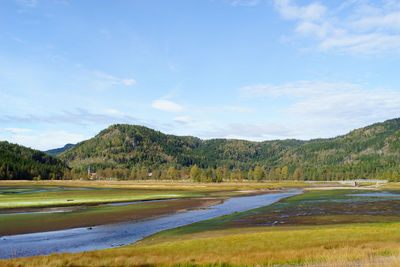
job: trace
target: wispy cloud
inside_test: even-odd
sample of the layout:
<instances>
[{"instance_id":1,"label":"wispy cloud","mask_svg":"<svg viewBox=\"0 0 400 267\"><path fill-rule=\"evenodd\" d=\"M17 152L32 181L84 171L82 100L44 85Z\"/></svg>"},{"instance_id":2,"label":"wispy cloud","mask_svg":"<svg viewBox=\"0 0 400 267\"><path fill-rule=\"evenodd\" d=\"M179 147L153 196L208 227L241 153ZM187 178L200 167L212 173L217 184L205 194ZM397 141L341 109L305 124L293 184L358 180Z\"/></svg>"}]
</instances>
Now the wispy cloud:
<instances>
[{"instance_id":1,"label":"wispy cloud","mask_svg":"<svg viewBox=\"0 0 400 267\"><path fill-rule=\"evenodd\" d=\"M184 125L188 124L193 121L191 117L187 116L178 116L174 118L173 117L173 121L180 124L184 124Z\"/></svg>"},{"instance_id":2,"label":"wispy cloud","mask_svg":"<svg viewBox=\"0 0 400 267\"><path fill-rule=\"evenodd\" d=\"M35 8L37 6L38 2L38 0L16 0L16 2L20 5L24 7L31 8Z\"/></svg>"},{"instance_id":3,"label":"wispy cloud","mask_svg":"<svg viewBox=\"0 0 400 267\"><path fill-rule=\"evenodd\" d=\"M1 128L0 131L7 132L13 134L19 134L31 132L33 131L32 129L24 128Z\"/></svg>"},{"instance_id":4,"label":"wispy cloud","mask_svg":"<svg viewBox=\"0 0 400 267\"><path fill-rule=\"evenodd\" d=\"M400 37L398 34L400 30L400 4L393 1L383 1L379 4L369 4L369 1L353 1L339 2L337 7L329 8L321 3L315 2L309 4L303 5L296 4L294 0L274 0L275 8L285 20L292 20L296 22L294 30L298 37L309 38L316 43L316 47L321 51L334 51L367 54L374 54L388 52L400 52Z\"/></svg>"},{"instance_id":5,"label":"wispy cloud","mask_svg":"<svg viewBox=\"0 0 400 267\"><path fill-rule=\"evenodd\" d=\"M184 110L184 108L180 105L171 101L163 99L158 99L153 101L151 106L156 109L169 112L180 112Z\"/></svg>"},{"instance_id":6,"label":"wispy cloud","mask_svg":"<svg viewBox=\"0 0 400 267\"><path fill-rule=\"evenodd\" d=\"M221 112L228 112L247 113L253 112L256 111L252 108L240 106L228 105L230 106L227 105L223 106L197 106L190 107L190 110L197 111L202 111Z\"/></svg>"},{"instance_id":7,"label":"wispy cloud","mask_svg":"<svg viewBox=\"0 0 400 267\"><path fill-rule=\"evenodd\" d=\"M231 0L230 4L233 6L256 6L261 3L261 0Z\"/></svg>"},{"instance_id":8,"label":"wispy cloud","mask_svg":"<svg viewBox=\"0 0 400 267\"><path fill-rule=\"evenodd\" d=\"M68 143L77 143L89 138L83 135L69 132L61 130L37 130L21 128L4 128L0 130L0 137L7 136L7 140L12 143L15 143L41 150L46 150L61 147Z\"/></svg>"},{"instance_id":9,"label":"wispy cloud","mask_svg":"<svg viewBox=\"0 0 400 267\"><path fill-rule=\"evenodd\" d=\"M333 83L314 81L300 81L281 85L262 84L242 87L240 91L243 97L254 98L283 98L288 104L282 107L280 111L281 115L288 121L293 118L299 126L300 125L305 136L316 137L320 134L323 136L332 136L336 134L342 134L347 130L357 127L399 116L400 112L400 92L394 90L390 90L377 88L371 89L361 85L350 83ZM314 131L313 135L310 131Z\"/></svg>"},{"instance_id":10,"label":"wispy cloud","mask_svg":"<svg viewBox=\"0 0 400 267\"><path fill-rule=\"evenodd\" d=\"M128 115L113 109L107 109L100 113L98 112L92 112L85 109L79 108L80 109L67 110L57 114L47 115L35 115L17 116L7 115L0 118L0 122L7 123L64 123L78 125L103 124L124 123L137 123L138 121L135 117Z\"/></svg>"},{"instance_id":11,"label":"wispy cloud","mask_svg":"<svg viewBox=\"0 0 400 267\"><path fill-rule=\"evenodd\" d=\"M277 139L290 138L299 134L299 132L293 127L288 126L283 124L275 123L261 123L257 124L251 123L234 123L222 126L217 126L214 128L205 130L200 133L202 137L211 138L230 138L237 139L254 140L261 141L266 140Z\"/></svg>"},{"instance_id":12,"label":"wispy cloud","mask_svg":"<svg viewBox=\"0 0 400 267\"><path fill-rule=\"evenodd\" d=\"M119 78L100 71L95 70L97 71L91 71L92 74L97 78L95 82L94 82L97 87L102 87L100 88L108 87L113 85L117 85L132 86L136 84L136 80L132 78Z\"/></svg>"}]
</instances>

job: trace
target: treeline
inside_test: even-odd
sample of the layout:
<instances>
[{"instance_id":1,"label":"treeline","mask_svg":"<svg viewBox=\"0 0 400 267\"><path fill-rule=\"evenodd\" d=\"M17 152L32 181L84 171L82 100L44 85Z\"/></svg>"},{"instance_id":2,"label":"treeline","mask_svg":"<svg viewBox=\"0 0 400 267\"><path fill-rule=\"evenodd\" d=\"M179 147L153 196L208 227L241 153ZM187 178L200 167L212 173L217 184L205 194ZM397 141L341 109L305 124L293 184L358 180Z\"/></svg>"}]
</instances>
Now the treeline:
<instances>
[{"instance_id":1,"label":"treeline","mask_svg":"<svg viewBox=\"0 0 400 267\"><path fill-rule=\"evenodd\" d=\"M64 175L64 170L68 168L63 162L42 152L7 142L0 142L0 179L12 180L29 180L36 179L34 180L47 179L61 179Z\"/></svg>"},{"instance_id":2,"label":"treeline","mask_svg":"<svg viewBox=\"0 0 400 267\"><path fill-rule=\"evenodd\" d=\"M190 180L196 182L251 181L290 181L331 181L361 179L383 179L391 181L400 181L400 171L398 167L389 168L371 173L367 173L355 166L324 168L296 168L292 170L287 166L279 167L272 167L268 168L257 166L246 171L224 167L210 168L201 168L196 165L189 167L183 167L179 168L172 166L162 169L152 169L145 167L129 169L122 169L108 168L96 170L92 168L89 174L87 168L74 168L65 172L64 179L110 179L108 178L123 180Z\"/></svg>"}]
</instances>

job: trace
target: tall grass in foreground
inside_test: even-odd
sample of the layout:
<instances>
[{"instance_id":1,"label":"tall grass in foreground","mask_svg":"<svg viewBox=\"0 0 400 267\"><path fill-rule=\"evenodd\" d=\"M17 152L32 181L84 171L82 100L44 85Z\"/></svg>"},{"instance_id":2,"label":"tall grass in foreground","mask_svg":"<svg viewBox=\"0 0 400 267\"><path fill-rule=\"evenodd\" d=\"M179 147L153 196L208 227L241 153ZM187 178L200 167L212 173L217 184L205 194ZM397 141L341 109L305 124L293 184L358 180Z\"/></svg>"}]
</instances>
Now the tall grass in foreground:
<instances>
[{"instance_id":1,"label":"tall grass in foreground","mask_svg":"<svg viewBox=\"0 0 400 267\"><path fill-rule=\"evenodd\" d=\"M5 266L151 266L155 265L162 266L178 265L183 266L207 265L212 266L262 266L285 265L326 266L399 266L400 260L400 223L382 223L345 226L297 227L289 227L275 228L267 227L259 228L235 229L207 232L208 237L204 238L204 233L196 233L185 236L186 240L166 242L152 245L140 244L127 247L80 253L69 253L0 261L0 265Z\"/></svg>"}]
</instances>

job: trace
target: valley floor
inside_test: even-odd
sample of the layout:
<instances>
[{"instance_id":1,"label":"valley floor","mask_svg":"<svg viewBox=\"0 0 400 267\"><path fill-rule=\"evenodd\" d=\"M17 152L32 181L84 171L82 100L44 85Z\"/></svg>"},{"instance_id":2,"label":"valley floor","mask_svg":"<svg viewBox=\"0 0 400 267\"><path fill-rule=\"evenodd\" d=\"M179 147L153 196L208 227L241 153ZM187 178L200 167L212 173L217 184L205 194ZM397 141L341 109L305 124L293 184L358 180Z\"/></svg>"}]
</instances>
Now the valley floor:
<instances>
[{"instance_id":1,"label":"valley floor","mask_svg":"<svg viewBox=\"0 0 400 267\"><path fill-rule=\"evenodd\" d=\"M276 186L300 186L305 184L299 183L273 184L242 184L228 183L211 185L175 182L128 182L82 181L43 181L39 182L25 181L0 181L0 236L59 230L81 227L86 227L135 220L141 220L193 209L205 208L219 203L228 198L236 196L247 196L275 192Z\"/></svg>"},{"instance_id":2,"label":"valley floor","mask_svg":"<svg viewBox=\"0 0 400 267\"><path fill-rule=\"evenodd\" d=\"M161 232L129 246L118 248L79 253L68 253L0 261L0 265L9 266L151 266L155 265L166 266L176 265L189 266L203 265L218 266L260 266L285 265L318 266L400 266L400 192L397 184L392 184L382 189L376 188L363 188L364 190L350 188L326 190L306 190L304 194L284 199L270 206L233 214ZM234 188L241 191L246 191L242 186L232 185L217 185L221 188ZM253 185L246 188L252 190L260 185Z\"/></svg>"}]
</instances>

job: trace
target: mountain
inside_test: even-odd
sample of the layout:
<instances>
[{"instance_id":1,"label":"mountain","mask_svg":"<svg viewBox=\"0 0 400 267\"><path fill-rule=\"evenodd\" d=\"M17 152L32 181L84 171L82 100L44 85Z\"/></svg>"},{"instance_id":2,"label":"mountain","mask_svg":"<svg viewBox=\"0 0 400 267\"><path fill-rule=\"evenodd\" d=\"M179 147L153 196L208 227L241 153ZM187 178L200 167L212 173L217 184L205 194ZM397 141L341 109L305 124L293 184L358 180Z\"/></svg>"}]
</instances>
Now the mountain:
<instances>
[{"instance_id":1,"label":"mountain","mask_svg":"<svg viewBox=\"0 0 400 267\"><path fill-rule=\"evenodd\" d=\"M4 142L0 142L0 179L23 179L27 180L32 179L53 179L62 178L64 171L67 167L63 162L58 159L43 152L3 141Z\"/></svg>"},{"instance_id":2,"label":"mountain","mask_svg":"<svg viewBox=\"0 0 400 267\"><path fill-rule=\"evenodd\" d=\"M72 148L59 154L59 158L73 167L86 168L90 165L96 169L103 169L108 167L120 169L130 169L134 167L144 167L154 169L164 169L169 166L182 167L188 167L195 164L202 168L224 166L230 169L236 169L247 170L256 166L262 166L268 172L275 172L287 165L290 174L294 174L297 168L303 176L319 179L339 179L357 176L364 177L379 177L399 172L400 160L400 119L393 119L355 130L345 135L327 139L319 139L304 141L292 139L256 142L242 140L220 139L202 140L197 137L168 135L142 126L121 124L113 125L102 131L92 139L79 143Z\"/></svg>"},{"instance_id":3,"label":"mountain","mask_svg":"<svg viewBox=\"0 0 400 267\"><path fill-rule=\"evenodd\" d=\"M54 156L56 156L65 151L75 146L74 144L66 144L64 147L60 148L53 149L45 151L44 152L44 153Z\"/></svg>"},{"instance_id":4,"label":"mountain","mask_svg":"<svg viewBox=\"0 0 400 267\"><path fill-rule=\"evenodd\" d=\"M190 166L196 164L202 168L215 167L222 165L238 168L247 168L249 164L254 165L259 162L267 159L272 162L278 159L277 155L289 147L296 147L304 143L304 141L292 140L257 142L222 139L202 140L197 137L168 135L148 128L143 126L133 125L113 125L102 131L92 139L79 143L74 147L60 154L59 158L63 160L73 167L86 166L90 165L102 168L108 167L125 168L131 168L136 165L153 166L175 164L179 166Z\"/></svg>"}]
</instances>

